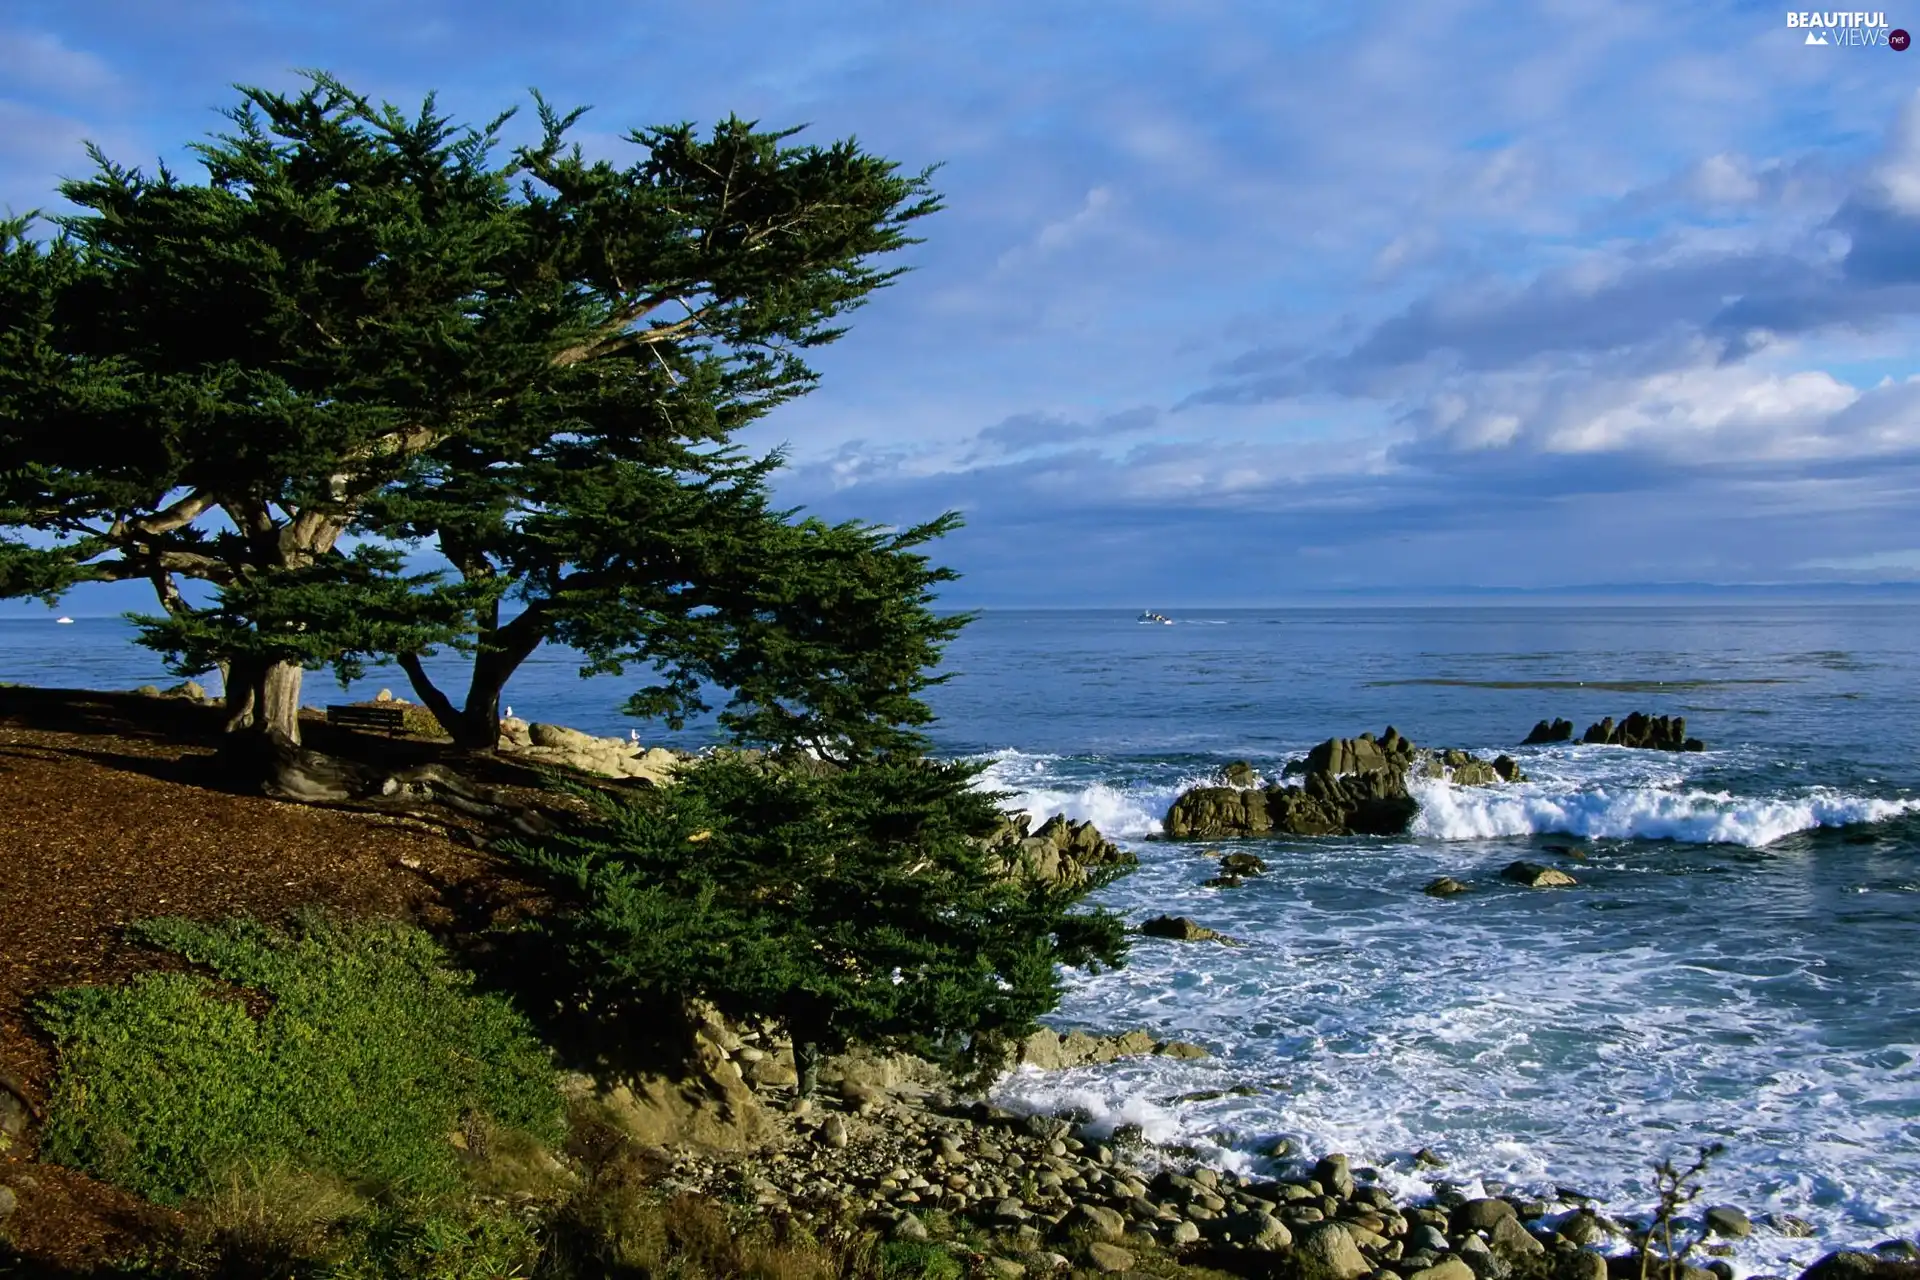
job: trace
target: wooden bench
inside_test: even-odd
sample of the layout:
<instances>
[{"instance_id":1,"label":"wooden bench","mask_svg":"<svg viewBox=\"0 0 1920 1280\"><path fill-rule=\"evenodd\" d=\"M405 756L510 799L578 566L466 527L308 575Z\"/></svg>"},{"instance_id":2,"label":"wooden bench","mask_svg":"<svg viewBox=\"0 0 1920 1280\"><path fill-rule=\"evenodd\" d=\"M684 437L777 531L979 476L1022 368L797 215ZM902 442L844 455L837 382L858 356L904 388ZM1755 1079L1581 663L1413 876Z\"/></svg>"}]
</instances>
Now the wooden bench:
<instances>
[{"instance_id":1,"label":"wooden bench","mask_svg":"<svg viewBox=\"0 0 1920 1280\"><path fill-rule=\"evenodd\" d=\"M326 709L328 723L352 728L385 729L390 737L404 727L405 707L393 704L369 705L329 705Z\"/></svg>"}]
</instances>

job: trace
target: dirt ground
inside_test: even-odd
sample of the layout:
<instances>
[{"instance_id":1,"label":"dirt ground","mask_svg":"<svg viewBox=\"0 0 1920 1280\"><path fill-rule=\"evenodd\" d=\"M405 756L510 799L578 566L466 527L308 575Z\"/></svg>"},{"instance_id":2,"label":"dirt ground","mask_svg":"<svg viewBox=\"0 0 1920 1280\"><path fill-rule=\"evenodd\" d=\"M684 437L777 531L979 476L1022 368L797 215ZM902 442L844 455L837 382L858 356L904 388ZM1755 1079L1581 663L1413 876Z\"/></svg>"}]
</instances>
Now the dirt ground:
<instances>
[{"instance_id":1,"label":"dirt ground","mask_svg":"<svg viewBox=\"0 0 1920 1280\"><path fill-rule=\"evenodd\" d=\"M44 1101L53 1065L48 1045L30 1019L35 996L66 985L113 983L162 962L125 941L124 926L135 919L176 914L211 920L241 914L272 921L314 904L352 915L407 918L437 930L477 928L532 907L538 895L499 859L460 842L473 824L457 818L422 818L311 807L220 790L209 766L220 731L219 708L141 695L0 687L0 1083L37 1109ZM19 1204L0 1234L22 1258L49 1269L89 1267L149 1234L162 1212L74 1172L34 1161L31 1140L0 1156L0 1184L13 1188ZM320 750L407 763L439 758L445 748L431 742L384 739L328 727L322 719L301 729L308 744ZM482 780L534 795L536 777L501 761L480 766Z\"/></svg>"}]
</instances>

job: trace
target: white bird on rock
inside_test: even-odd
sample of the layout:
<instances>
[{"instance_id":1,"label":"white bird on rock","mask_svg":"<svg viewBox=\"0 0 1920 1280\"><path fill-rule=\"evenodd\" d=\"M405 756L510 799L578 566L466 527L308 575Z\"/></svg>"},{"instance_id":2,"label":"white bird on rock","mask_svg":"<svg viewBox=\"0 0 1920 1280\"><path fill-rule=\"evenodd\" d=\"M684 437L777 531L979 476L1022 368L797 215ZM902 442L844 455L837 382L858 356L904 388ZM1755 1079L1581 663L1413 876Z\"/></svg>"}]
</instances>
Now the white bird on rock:
<instances>
[{"instance_id":1,"label":"white bird on rock","mask_svg":"<svg viewBox=\"0 0 1920 1280\"><path fill-rule=\"evenodd\" d=\"M510 705L507 705L504 710L505 718L512 718L514 713Z\"/></svg>"}]
</instances>

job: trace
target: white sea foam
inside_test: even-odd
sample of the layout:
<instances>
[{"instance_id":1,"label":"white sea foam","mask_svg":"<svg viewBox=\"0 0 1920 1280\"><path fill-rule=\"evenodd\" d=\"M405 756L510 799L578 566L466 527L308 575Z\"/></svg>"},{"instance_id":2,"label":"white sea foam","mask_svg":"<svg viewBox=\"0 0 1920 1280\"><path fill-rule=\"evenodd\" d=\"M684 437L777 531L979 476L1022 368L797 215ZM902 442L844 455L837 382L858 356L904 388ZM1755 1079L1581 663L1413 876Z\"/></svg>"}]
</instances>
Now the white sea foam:
<instances>
[{"instance_id":1,"label":"white sea foam","mask_svg":"<svg viewBox=\"0 0 1920 1280\"><path fill-rule=\"evenodd\" d=\"M1060 813L1074 821L1092 821L1103 834L1113 839L1140 839L1160 833L1162 817L1180 792L1205 780L1201 776L1120 784L1075 775L1073 763L1060 756L1026 753L1010 749L994 753L980 783L983 788L1013 793L1008 806L1029 815L1037 822Z\"/></svg>"},{"instance_id":2,"label":"white sea foam","mask_svg":"<svg viewBox=\"0 0 1920 1280\"><path fill-rule=\"evenodd\" d=\"M1479 840L1540 834L1561 834L1590 838L1632 838L1702 844L1734 844L1757 848L1809 829L1881 822L1920 810L1920 800L1873 798L1813 787L1801 795L1767 798L1735 796L1725 791L1675 790L1617 786L1575 790L1528 784L1496 788L1458 787L1440 780L1413 784L1412 789L1421 806L1412 833L1443 840Z\"/></svg>"},{"instance_id":3,"label":"white sea foam","mask_svg":"<svg viewBox=\"0 0 1920 1280\"><path fill-rule=\"evenodd\" d=\"M1069 975L1061 1022L1110 1032L1136 1026L1206 1044L1216 1056L1198 1063L1147 1057L1061 1073L1017 1072L995 1090L1003 1106L1088 1116L1095 1135L1136 1124L1155 1143L1185 1145L1221 1168L1277 1172L1259 1153L1284 1135L1307 1160L1334 1150L1380 1168L1396 1195L1430 1191L1405 1158L1418 1147L1436 1146L1453 1162L1441 1175L1475 1192L1477 1175L1547 1194L1556 1185L1582 1186L1624 1213L1651 1204L1650 1162L1717 1138L1729 1142L1708 1190L1755 1213L1790 1212L1816 1224L1810 1241L1760 1231L1741 1244L1736 1271L1794 1274L1823 1252L1920 1230L1920 1044L1900 979L1866 979L1820 928L1819 865L1848 865L1852 850L1819 860L1773 859L1706 867L1729 914L1674 931L1674 904L1701 891L1660 876L1596 876L1581 895L1495 895L1465 908L1424 899L1418 888L1434 872L1486 877L1515 853L1497 845L1545 833L1759 847L1815 827L1880 822L1920 810L1908 794L1792 785L1786 763L1760 796L1719 781L1766 774L1776 763L1727 753L1682 756L1573 745L1520 753L1533 782L1489 789L1418 783L1421 814L1409 841L1290 841L1268 874L1230 892L1206 887L1210 864L1185 846L1140 843L1181 788L1203 781L1206 769L1003 752L993 757L986 784L1016 792L1029 812L1092 818L1142 855L1142 866L1100 898L1129 918L1178 910L1246 942L1227 950L1141 940L1121 971ZM1893 929L1913 878L1896 864L1840 891L1865 912L1856 930ZM1672 852L1649 846L1607 859L1607 871L1674 866ZM1874 1007L1880 1031L1863 1043L1828 1004Z\"/></svg>"}]
</instances>

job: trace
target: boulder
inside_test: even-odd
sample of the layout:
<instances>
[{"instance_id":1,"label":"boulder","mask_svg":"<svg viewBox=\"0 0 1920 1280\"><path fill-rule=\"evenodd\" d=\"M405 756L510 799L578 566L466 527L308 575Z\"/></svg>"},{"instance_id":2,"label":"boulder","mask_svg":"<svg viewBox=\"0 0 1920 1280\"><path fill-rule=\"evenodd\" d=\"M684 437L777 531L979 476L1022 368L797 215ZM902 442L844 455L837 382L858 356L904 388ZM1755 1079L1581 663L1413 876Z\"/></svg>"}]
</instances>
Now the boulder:
<instances>
[{"instance_id":1,"label":"boulder","mask_svg":"<svg viewBox=\"0 0 1920 1280\"><path fill-rule=\"evenodd\" d=\"M1491 1232L1498 1223L1504 1220L1518 1222L1518 1216L1512 1205L1504 1200L1491 1197L1466 1200L1453 1209L1449 1222L1451 1232L1456 1235L1483 1230Z\"/></svg>"},{"instance_id":2,"label":"boulder","mask_svg":"<svg viewBox=\"0 0 1920 1280\"><path fill-rule=\"evenodd\" d=\"M1859 1251L1839 1251L1825 1255L1801 1273L1799 1280L1920 1280L1920 1262L1890 1258Z\"/></svg>"},{"instance_id":3,"label":"boulder","mask_svg":"<svg viewBox=\"0 0 1920 1280\"><path fill-rule=\"evenodd\" d=\"M1447 1257L1430 1267L1411 1273L1406 1280L1475 1280L1474 1272L1462 1261L1455 1257Z\"/></svg>"},{"instance_id":4,"label":"boulder","mask_svg":"<svg viewBox=\"0 0 1920 1280\"><path fill-rule=\"evenodd\" d=\"M1135 1256L1119 1246L1103 1241L1096 1241L1087 1247L1087 1257L1094 1269L1102 1273L1115 1274L1131 1271L1135 1264Z\"/></svg>"},{"instance_id":5,"label":"boulder","mask_svg":"<svg viewBox=\"0 0 1920 1280\"><path fill-rule=\"evenodd\" d=\"M604 746L604 740L573 728L536 721L529 726L529 736L533 746L557 749L578 753L591 753Z\"/></svg>"},{"instance_id":6,"label":"boulder","mask_svg":"<svg viewBox=\"0 0 1920 1280\"><path fill-rule=\"evenodd\" d=\"M1550 722L1543 719L1536 724L1521 745L1537 745L1572 741L1575 726L1569 721L1562 719L1556 719Z\"/></svg>"},{"instance_id":7,"label":"boulder","mask_svg":"<svg viewBox=\"0 0 1920 1280\"><path fill-rule=\"evenodd\" d=\"M1362 1254L1346 1228L1338 1223L1324 1222L1311 1226L1295 1245L1293 1255L1296 1270L1301 1280L1358 1280L1374 1270Z\"/></svg>"},{"instance_id":8,"label":"boulder","mask_svg":"<svg viewBox=\"0 0 1920 1280\"><path fill-rule=\"evenodd\" d=\"M1501 871L1501 878L1534 888L1572 886L1577 884L1576 880L1565 872L1540 864L1523 861L1517 861L1510 864Z\"/></svg>"},{"instance_id":9,"label":"boulder","mask_svg":"<svg viewBox=\"0 0 1920 1280\"><path fill-rule=\"evenodd\" d=\"M1330 1154L1317 1162L1313 1171L1313 1179L1319 1182L1329 1195L1342 1199L1351 1199L1354 1193L1355 1185L1351 1172L1349 1158L1343 1154Z\"/></svg>"},{"instance_id":10,"label":"boulder","mask_svg":"<svg viewBox=\"0 0 1920 1280\"><path fill-rule=\"evenodd\" d=\"M1543 1254L1546 1248L1521 1224L1517 1217L1500 1218L1490 1230L1488 1243L1493 1251L1513 1262Z\"/></svg>"},{"instance_id":11,"label":"boulder","mask_svg":"<svg viewBox=\"0 0 1920 1280\"><path fill-rule=\"evenodd\" d=\"M1438 897L1448 897L1471 891L1468 885L1452 877L1442 876L1428 883L1423 890L1427 895Z\"/></svg>"},{"instance_id":12,"label":"boulder","mask_svg":"<svg viewBox=\"0 0 1920 1280\"><path fill-rule=\"evenodd\" d=\"M1705 1224L1712 1234L1732 1239L1747 1238L1752 1232L1752 1224L1747 1214L1734 1206L1714 1206L1707 1209L1704 1216Z\"/></svg>"},{"instance_id":13,"label":"boulder","mask_svg":"<svg viewBox=\"0 0 1920 1280\"><path fill-rule=\"evenodd\" d=\"M1124 1216L1115 1210L1081 1201L1060 1221L1061 1230L1071 1233L1083 1233L1095 1241L1117 1241L1124 1237L1127 1223Z\"/></svg>"},{"instance_id":14,"label":"boulder","mask_svg":"<svg viewBox=\"0 0 1920 1280\"><path fill-rule=\"evenodd\" d=\"M1247 761L1235 761L1226 766L1221 772L1225 786L1243 788L1256 786L1257 776L1252 766Z\"/></svg>"}]
</instances>

